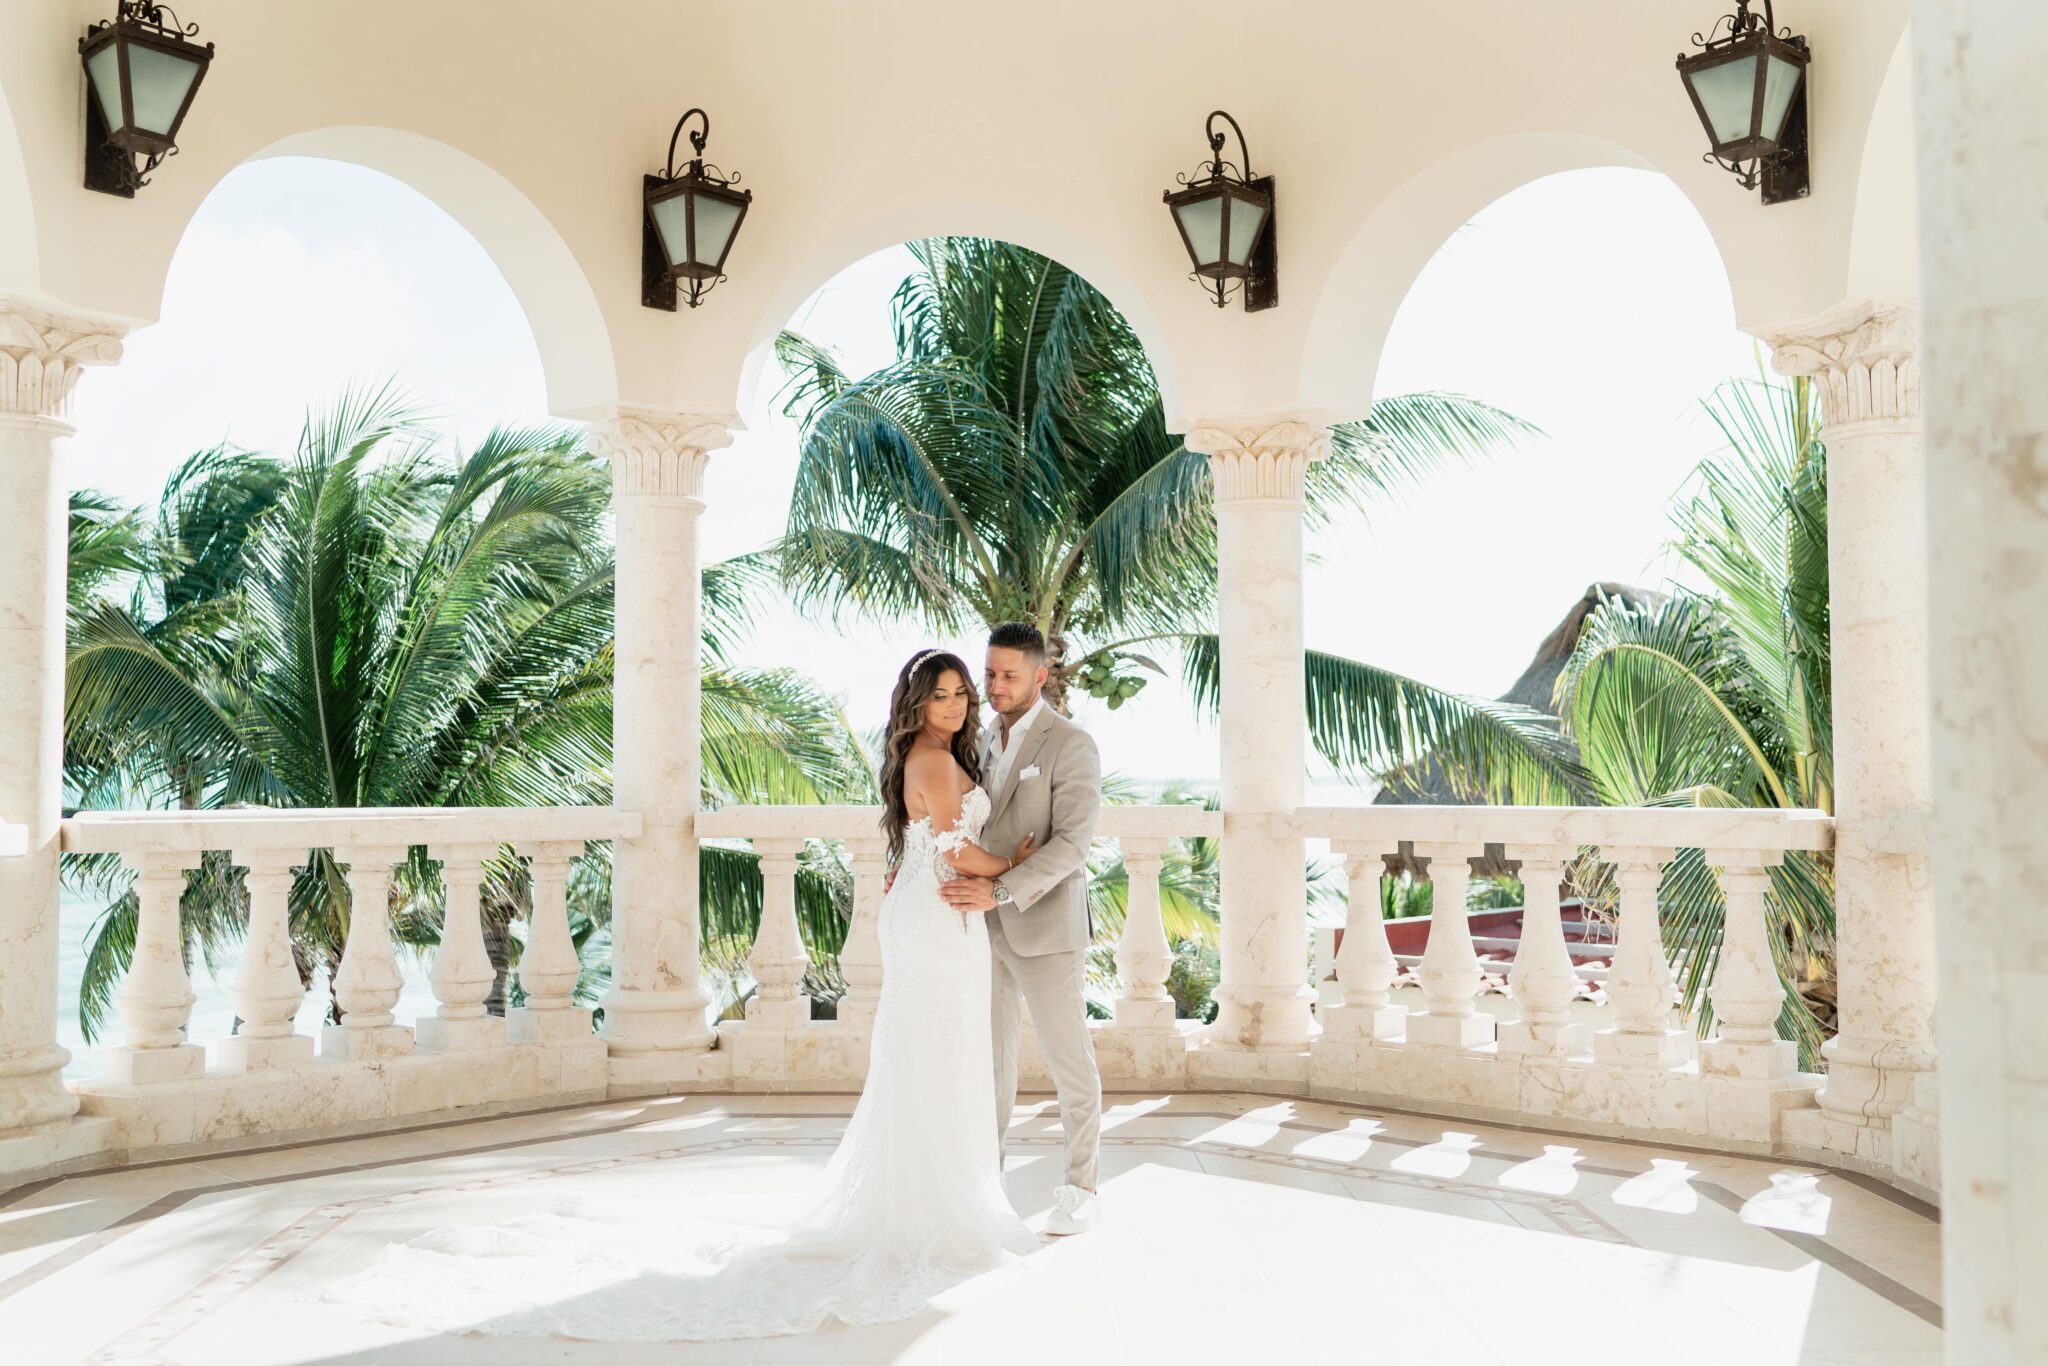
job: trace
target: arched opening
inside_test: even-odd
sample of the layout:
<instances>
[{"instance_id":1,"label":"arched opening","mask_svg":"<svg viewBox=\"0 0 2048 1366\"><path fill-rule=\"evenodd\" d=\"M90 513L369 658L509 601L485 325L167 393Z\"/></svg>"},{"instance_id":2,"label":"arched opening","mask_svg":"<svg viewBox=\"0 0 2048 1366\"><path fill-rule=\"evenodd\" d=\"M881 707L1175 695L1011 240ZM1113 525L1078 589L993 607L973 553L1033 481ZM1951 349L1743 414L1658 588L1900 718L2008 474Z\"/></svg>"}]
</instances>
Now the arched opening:
<instances>
[{"instance_id":1,"label":"arched opening","mask_svg":"<svg viewBox=\"0 0 2048 1366\"><path fill-rule=\"evenodd\" d=\"M442 441L419 488L458 465L493 427L541 423L549 416L549 384L526 306L483 244L436 202L404 182L355 162L280 155L243 164L220 181L191 219L166 274L159 322L129 336L122 365L89 373L80 386L71 480L138 511L152 537L189 512L231 512L233 522L206 539L153 542L191 550L202 569L235 536L256 544L258 523L279 518L283 500L254 505L239 495L261 477L234 463L196 465L184 498L167 515L159 506L168 478L200 453L225 444L290 462L309 418L331 412L339 398L395 381ZM222 639L239 639L238 658L258 653L253 640L281 635L258 610L219 612L234 593L250 601L282 575L274 558L254 551L221 560L224 588L183 580L148 554L126 578L106 576L82 590L123 610L179 673L202 687L215 679L202 652L180 652L170 622L178 611L219 615ZM83 1044L77 999L91 968L85 950L98 915L122 890L73 883L61 904L60 1035L73 1052L73 1075L91 1073L98 1061ZM232 934L209 971L195 955L193 1028L210 1036L227 1036L234 1014L229 988L241 944ZM400 956L407 987L398 1012L406 1020L434 1013L421 955ZM423 540L434 519L424 496L407 500L415 526L387 505L389 537ZM360 787L352 801L289 789L281 805L403 804ZM329 995L317 979L301 1008L300 1029L317 1030ZM158 784L141 795L96 796L91 805L169 805ZM238 696L262 693L277 674L267 663L237 678ZM598 549L606 493L601 474L592 483L591 547ZM371 461L398 463L408 442L397 437L380 443ZM261 728L244 726L246 762L278 771L249 738ZM191 800L215 801L227 782L215 773ZM383 578L402 585L414 577L396 558ZM366 505L355 521L374 532L381 521Z\"/></svg>"},{"instance_id":2,"label":"arched opening","mask_svg":"<svg viewBox=\"0 0 2048 1366\"><path fill-rule=\"evenodd\" d=\"M975 202L905 204L877 217L836 226L807 245L796 267L787 271L754 322L737 391L736 409L743 414L756 410L773 369L774 338L798 315L846 277L862 274L876 258L887 256L908 241L951 235L1010 242L1052 258L1088 281L1121 312L1143 345L1169 413L1179 412L1180 392L1173 340L1144 294L1112 255L1069 223L1025 212L1014 206Z\"/></svg>"},{"instance_id":3,"label":"arched opening","mask_svg":"<svg viewBox=\"0 0 2048 1366\"><path fill-rule=\"evenodd\" d=\"M740 413L745 429L707 467L707 505L715 511L700 526L706 564L756 553L785 534L798 473L800 428L784 410L790 373L774 356L775 335L787 328L833 351L850 379L862 378L897 359L891 300L918 265L908 247L898 244L865 255L823 278L794 302L751 353ZM852 611L832 621L807 614L771 592L755 605L743 657L750 662L803 669L845 702L850 723L863 732L881 723L897 670L910 655L930 645L954 650L979 668L987 625L971 610L948 631L937 631L904 615L894 621ZM1169 677L1151 676L1141 704L1118 710L1112 727L1094 725L1108 715L1100 698L1077 695L1075 713L1094 729L1109 769L1211 781L1217 772L1213 734L1196 726L1192 710L1173 671L1169 647L1160 647ZM1142 342L1164 405L1171 408L1160 354L1124 302L1132 296L1101 287L1089 270L1073 268L1121 313ZM1069 651L1110 643L1110 638L1076 635Z\"/></svg>"},{"instance_id":4,"label":"arched opening","mask_svg":"<svg viewBox=\"0 0 2048 1366\"><path fill-rule=\"evenodd\" d=\"M1364 525L1343 518L1321 539L1306 582L1310 642L1470 695L1496 697L1508 690L1535 650L1591 583L1620 581L1654 589L1674 568L1661 549L1672 533L1663 509L1699 459L1720 441L1698 412L1698 401L1729 376L1755 373L1754 345L1737 330L1726 276L1707 227L1675 184L1653 171L1600 167L1545 176L1505 192L1445 237L1413 278L1377 358L1376 397L1436 391L1469 395L1541 430L1486 457L1439 465Z\"/></svg>"}]
</instances>

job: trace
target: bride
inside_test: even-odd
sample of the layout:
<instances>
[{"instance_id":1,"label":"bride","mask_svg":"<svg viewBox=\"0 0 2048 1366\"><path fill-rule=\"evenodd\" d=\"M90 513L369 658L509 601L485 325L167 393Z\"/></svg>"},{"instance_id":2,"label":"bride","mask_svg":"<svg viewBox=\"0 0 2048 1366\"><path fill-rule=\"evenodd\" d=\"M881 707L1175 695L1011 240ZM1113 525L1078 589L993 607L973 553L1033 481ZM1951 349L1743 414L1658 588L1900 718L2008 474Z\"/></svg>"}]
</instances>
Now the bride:
<instances>
[{"instance_id":1,"label":"bride","mask_svg":"<svg viewBox=\"0 0 2048 1366\"><path fill-rule=\"evenodd\" d=\"M976 758L978 701L966 664L954 654L928 649L906 663L895 686L880 778L884 832L896 873L880 909L879 934L884 973L865 1088L807 1212L783 1230L715 1224L689 1214L578 1201L550 1213L490 1225L444 1228L383 1249L370 1268L334 1286L326 1296L382 1321L433 1331L625 1341L732 1339L808 1332L834 1320L850 1324L888 1322L925 1312L936 1293L1030 1253L1040 1243L1009 1206L990 1144L992 1064L990 947L982 913L957 911L939 895L939 884L957 876L999 876L1033 852L1028 838L1012 861L975 844L990 809Z\"/></svg>"}]
</instances>

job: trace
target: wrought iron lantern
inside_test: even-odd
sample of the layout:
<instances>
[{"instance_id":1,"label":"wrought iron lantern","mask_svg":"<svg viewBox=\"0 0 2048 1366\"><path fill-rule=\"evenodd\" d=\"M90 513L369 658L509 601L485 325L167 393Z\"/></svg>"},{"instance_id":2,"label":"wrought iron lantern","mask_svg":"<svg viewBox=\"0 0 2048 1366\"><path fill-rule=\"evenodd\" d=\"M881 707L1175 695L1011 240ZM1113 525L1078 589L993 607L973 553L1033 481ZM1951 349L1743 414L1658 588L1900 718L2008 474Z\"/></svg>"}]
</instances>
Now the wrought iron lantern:
<instances>
[{"instance_id":1,"label":"wrought iron lantern","mask_svg":"<svg viewBox=\"0 0 2048 1366\"><path fill-rule=\"evenodd\" d=\"M680 290L693 309L717 283L725 281L724 264L752 198L752 190L734 190L740 175L726 176L702 159L709 132L708 116L701 108L691 108L679 119L671 138L665 175L644 176L645 221L643 231L643 305L674 312ZM675 168L676 144L693 115L703 124L689 133L694 156L680 173Z\"/></svg>"},{"instance_id":2,"label":"wrought iron lantern","mask_svg":"<svg viewBox=\"0 0 2048 1366\"><path fill-rule=\"evenodd\" d=\"M1724 16L1703 36L1696 32L1691 39L1702 51L1677 56L1677 67L1713 148L1703 157L1736 175L1744 189L1760 189L1763 203L1772 204L1806 197L1810 189L1806 84L1804 79L1811 55L1806 38L1777 29L1771 0L1762 0L1762 15L1752 12L1752 0L1738 0L1735 14Z\"/></svg>"},{"instance_id":3,"label":"wrought iron lantern","mask_svg":"<svg viewBox=\"0 0 2048 1366\"><path fill-rule=\"evenodd\" d=\"M1197 165L1195 177L1176 176L1183 189L1166 191L1163 196L1193 265L1192 277L1213 294L1217 307L1224 307L1235 286L1241 286L1245 311L1257 311L1277 305L1277 274L1273 176L1254 177L1242 129L1228 113L1218 110L1211 113L1205 125L1211 157ZM1226 135L1217 128L1217 120L1227 121L1239 140L1242 165L1222 159Z\"/></svg>"},{"instance_id":4,"label":"wrought iron lantern","mask_svg":"<svg viewBox=\"0 0 2048 1366\"><path fill-rule=\"evenodd\" d=\"M119 0L117 17L93 25L78 44L88 86L84 186L89 189L130 198L165 158L177 153L176 136L212 58L215 46L191 41L199 26L183 24L169 7L146 0Z\"/></svg>"}]
</instances>

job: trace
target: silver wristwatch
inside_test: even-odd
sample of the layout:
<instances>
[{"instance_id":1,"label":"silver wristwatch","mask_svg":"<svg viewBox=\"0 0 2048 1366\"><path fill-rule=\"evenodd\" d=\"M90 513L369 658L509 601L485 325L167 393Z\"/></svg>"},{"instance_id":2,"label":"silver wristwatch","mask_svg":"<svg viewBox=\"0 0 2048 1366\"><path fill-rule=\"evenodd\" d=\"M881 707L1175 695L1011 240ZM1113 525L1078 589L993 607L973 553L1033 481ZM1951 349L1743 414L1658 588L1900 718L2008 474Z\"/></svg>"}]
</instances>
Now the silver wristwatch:
<instances>
[{"instance_id":1,"label":"silver wristwatch","mask_svg":"<svg viewBox=\"0 0 2048 1366\"><path fill-rule=\"evenodd\" d=\"M1014 907L1015 903L1013 895L1002 879L999 877L993 880L994 898L998 905L1008 905Z\"/></svg>"}]
</instances>

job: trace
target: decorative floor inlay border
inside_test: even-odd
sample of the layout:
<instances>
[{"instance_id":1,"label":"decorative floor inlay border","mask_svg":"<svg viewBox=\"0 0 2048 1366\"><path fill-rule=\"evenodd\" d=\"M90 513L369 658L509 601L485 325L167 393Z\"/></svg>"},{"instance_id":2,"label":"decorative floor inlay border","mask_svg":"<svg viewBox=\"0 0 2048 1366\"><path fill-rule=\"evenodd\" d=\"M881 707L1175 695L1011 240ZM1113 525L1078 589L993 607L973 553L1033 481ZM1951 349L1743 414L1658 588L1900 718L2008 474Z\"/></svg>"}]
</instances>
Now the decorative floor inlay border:
<instances>
[{"instance_id":1,"label":"decorative floor inlay border","mask_svg":"<svg viewBox=\"0 0 2048 1366\"><path fill-rule=\"evenodd\" d=\"M359 1214L457 1193L494 1189L739 1150L798 1149L828 1152L838 1146L839 1136L758 1136L734 1137L418 1187L316 1206L263 1239L88 1358L89 1366L168 1366L160 1351L171 1340L205 1318L226 1308L229 1302ZM1112 1134L1101 1137L1102 1146L1204 1152L1260 1164L1476 1199L1470 1184L1411 1173L1361 1168L1339 1160L1273 1153L1255 1147L1213 1140ZM1538 1209L1565 1235L1630 1246L1640 1245L1573 1200L1536 1192L1488 1189L1483 1199ZM1063 1140L1049 1136L1012 1136L1008 1148L1059 1148ZM751 1114L746 1119L814 1119L840 1116L799 1112ZM1182 1117L1232 1119L1237 1115L1180 1112ZM1364 1204L1369 1198L1346 1196Z\"/></svg>"},{"instance_id":2,"label":"decorative floor inlay border","mask_svg":"<svg viewBox=\"0 0 2048 1366\"><path fill-rule=\"evenodd\" d=\"M579 1160L316 1206L258 1242L89 1357L94 1366L161 1366L163 1345L274 1272L359 1213L435 1196L587 1174L632 1165L745 1149L831 1149L839 1135L711 1137L702 1142L674 1144L643 1153ZM1530 1209L1565 1236L1630 1246L1641 1245L1572 1197L1378 1167L1202 1137L1110 1133L1101 1140L1106 1147L1159 1149L1214 1155L1270 1166ZM123 1236L206 1195L626 1133L668 1123L678 1115L642 1109L628 1120L469 1146L193 1186L166 1193L0 1283L0 1300L93 1255ZM1237 1110L1197 1110L1169 1106L1123 1118L1124 1124L1156 1119L1244 1120L1284 1131L1320 1136L1345 1133L1352 1121L1389 1113L1441 1123L1445 1118L1300 1098L1256 1096L1260 1104ZM1746 1223L1781 1240L1939 1329L1942 1311L1933 1301L1871 1267L1820 1235ZM768 1120L844 1120L843 1110L688 1111L732 1124ZM1305 1117L1258 1118L1260 1108L1292 1099L1331 1112L1338 1122L1316 1122ZM1714 1180L1693 1179L1690 1187L1729 1212L1739 1215L1745 1199ZM1508 1151L1474 1137L1464 1156L1516 1163L1538 1160L1540 1153ZM1371 1146L1416 1150L1432 1142L1375 1129L1357 1136ZM1574 1161L1574 1172L1625 1179L1642 1174L1636 1170ZM1058 1135L1012 1135L1012 1148L1056 1148ZM408 1133L487 1121L515 1122L533 1115L510 1115L411 1127ZM278 1152L356 1141L340 1137L279 1145L259 1151ZM1572 1139L1544 1131L1475 1123L1474 1127ZM247 1152L157 1162L230 1162ZM1032 1119L1041 1124L1057 1118L1055 1105L1037 1107ZM37 1189L106 1173L92 1173L35 1184ZM555 1111L604 1109L617 1101ZM1917 1202L1893 1201L1917 1213ZM1665 1145L1631 1144L1663 1152ZM1370 1195L1345 1197L1373 1204ZM1843 1175L1821 1167L1815 1174Z\"/></svg>"}]
</instances>

